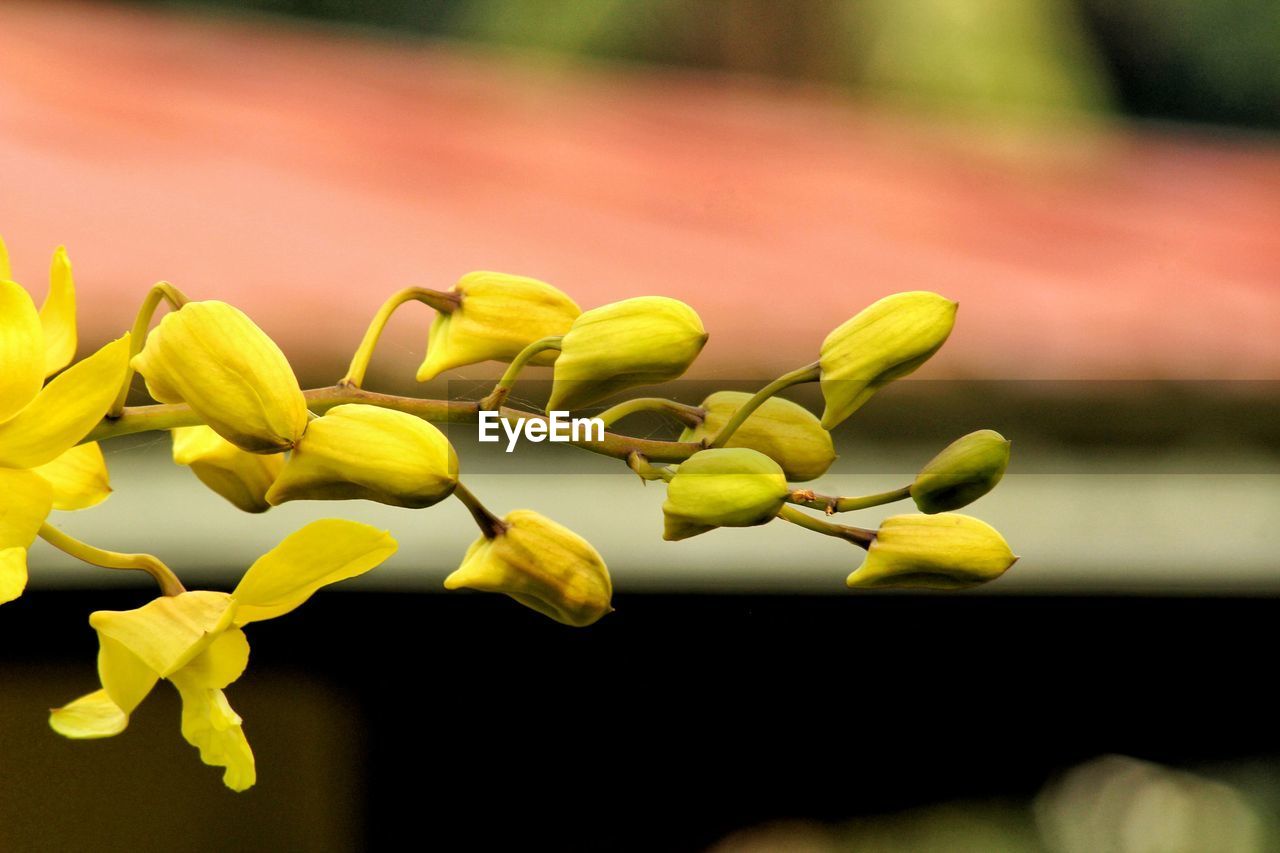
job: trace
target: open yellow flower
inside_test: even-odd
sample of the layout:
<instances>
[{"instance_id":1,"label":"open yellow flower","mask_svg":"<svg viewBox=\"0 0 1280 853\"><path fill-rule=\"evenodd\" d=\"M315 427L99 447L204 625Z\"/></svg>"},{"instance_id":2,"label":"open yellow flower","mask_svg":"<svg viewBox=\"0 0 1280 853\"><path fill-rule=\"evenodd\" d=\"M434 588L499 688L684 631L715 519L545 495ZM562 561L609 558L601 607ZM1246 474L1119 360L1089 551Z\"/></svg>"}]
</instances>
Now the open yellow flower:
<instances>
[{"instance_id":1,"label":"open yellow flower","mask_svg":"<svg viewBox=\"0 0 1280 853\"><path fill-rule=\"evenodd\" d=\"M161 678L172 681L182 700L181 732L186 740L198 749L204 763L225 768L223 782L233 790L244 791L257 781L254 757L242 730L241 719L228 703L223 690L240 677L248 662L249 648L242 626L291 612L323 586L368 572L396 552L396 542L385 532L357 522L329 519L314 522L289 536L251 566L233 592L193 591L157 599L132 611L96 611L89 618L99 637L98 670L103 687L51 712L50 725L66 737L80 739L114 736L126 729L131 713Z\"/></svg>"},{"instance_id":2,"label":"open yellow flower","mask_svg":"<svg viewBox=\"0 0 1280 853\"><path fill-rule=\"evenodd\" d=\"M51 509L81 509L103 500L109 492L105 463L96 444L76 446L105 415L115 396L127 366L129 345L127 334L56 376L46 384L45 380L71 362L76 346L74 285L64 249L54 254L48 296L38 312L27 291L11 279L6 249L0 242L0 604L20 596L27 581L26 552Z\"/></svg>"}]
</instances>

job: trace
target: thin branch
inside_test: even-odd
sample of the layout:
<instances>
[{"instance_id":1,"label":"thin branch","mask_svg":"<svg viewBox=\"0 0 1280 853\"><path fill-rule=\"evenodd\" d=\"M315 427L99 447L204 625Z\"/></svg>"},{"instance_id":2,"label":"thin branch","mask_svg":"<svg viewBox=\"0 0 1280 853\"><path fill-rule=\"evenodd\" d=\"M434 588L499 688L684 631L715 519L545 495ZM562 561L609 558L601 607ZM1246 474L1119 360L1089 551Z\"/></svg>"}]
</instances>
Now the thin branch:
<instances>
[{"instance_id":1,"label":"thin branch","mask_svg":"<svg viewBox=\"0 0 1280 853\"><path fill-rule=\"evenodd\" d=\"M868 496L840 497L817 494L810 489L793 491L787 498L788 502L809 508L823 510L827 515L870 508L895 502L910 497L910 486Z\"/></svg>"},{"instance_id":2,"label":"thin branch","mask_svg":"<svg viewBox=\"0 0 1280 853\"><path fill-rule=\"evenodd\" d=\"M330 386L304 391L308 407L318 414L347 403L362 403L402 411L435 423L478 423L480 407L477 401L452 401L414 398L379 393L353 387ZM129 434L197 425L204 422L185 404L160 404L125 408L120 417L101 421L81 442L99 441ZM700 443L644 439L606 432L602 441L583 439L567 442L585 450L625 461L635 451L655 462L681 462L703 449ZM500 409L502 417L509 420L527 419L549 421L543 414L505 406Z\"/></svg>"},{"instance_id":3,"label":"thin branch","mask_svg":"<svg viewBox=\"0 0 1280 853\"><path fill-rule=\"evenodd\" d=\"M86 563L108 569L138 570L146 572L157 582L163 595L176 596L186 591L174 572L159 559L149 554L136 554L112 552L89 545L46 523L40 529L38 535L52 546Z\"/></svg>"}]
</instances>

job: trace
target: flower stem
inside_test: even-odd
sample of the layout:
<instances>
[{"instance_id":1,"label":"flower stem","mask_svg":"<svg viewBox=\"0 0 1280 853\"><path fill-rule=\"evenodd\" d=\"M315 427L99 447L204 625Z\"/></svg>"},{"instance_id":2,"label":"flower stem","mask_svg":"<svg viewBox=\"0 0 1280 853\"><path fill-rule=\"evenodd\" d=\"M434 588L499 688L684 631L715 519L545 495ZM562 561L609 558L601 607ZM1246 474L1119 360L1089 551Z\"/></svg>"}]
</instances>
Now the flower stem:
<instances>
[{"instance_id":1,"label":"flower stem","mask_svg":"<svg viewBox=\"0 0 1280 853\"><path fill-rule=\"evenodd\" d=\"M669 415L688 427L695 428L703 422L706 414L704 409L679 403L665 398L647 397L624 401L609 408L597 415L607 428L617 421L634 414L647 411L654 411Z\"/></svg>"},{"instance_id":2,"label":"flower stem","mask_svg":"<svg viewBox=\"0 0 1280 853\"><path fill-rule=\"evenodd\" d=\"M157 582L163 595L175 596L187 591L171 569L157 558L149 554L127 554L100 549L83 542L45 523L40 529L38 535L52 546L84 562L103 568L146 571Z\"/></svg>"},{"instance_id":3,"label":"flower stem","mask_svg":"<svg viewBox=\"0 0 1280 853\"><path fill-rule=\"evenodd\" d=\"M560 350L563 336L550 336L535 341L524 348L511 362L495 387L480 403L480 410L497 410L502 406L513 387L519 375L530 360L544 351L553 350Z\"/></svg>"},{"instance_id":4,"label":"flower stem","mask_svg":"<svg viewBox=\"0 0 1280 853\"><path fill-rule=\"evenodd\" d=\"M162 301L167 301L173 310L179 309L190 300L175 286L167 282L159 282L151 288L138 310L130 335L130 359L141 351L156 310ZM124 409L135 372L131 364L126 369L125 375L116 398L107 414L107 418L118 418Z\"/></svg>"},{"instance_id":5,"label":"flower stem","mask_svg":"<svg viewBox=\"0 0 1280 853\"><path fill-rule=\"evenodd\" d=\"M785 506L778 512L778 517L797 525L823 534L845 539L867 550L875 540L875 532L861 528L829 522L813 517L791 506Z\"/></svg>"},{"instance_id":6,"label":"flower stem","mask_svg":"<svg viewBox=\"0 0 1280 853\"><path fill-rule=\"evenodd\" d=\"M820 365L816 362L782 375L758 391L732 415L716 436L708 444L708 448L721 448L725 446L734 433L748 418L752 413L768 399L788 387L817 380L820 375Z\"/></svg>"},{"instance_id":7,"label":"flower stem","mask_svg":"<svg viewBox=\"0 0 1280 853\"><path fill-rule=\"evenodd\" d=\"M840 512L854 511L888 504L910 497L910 485L897 489L872 495L851 497L837 497L817 494L810 490L794 490L787 499L790 503L815 509L824 510L828 516Z\"/></svg>"},{"instance_id":8,"label":"flower stem","mask_svg":"<svg viewBox=\"0 0 1280 853\"><path fill-rule=\"evenodd\" d=\"M451 401L406 397L372 392L349 386L330 386L304 391L309 410L319 414L346 403L362 403L401 411L434 423L473 423L478 420L479 404L474 401ZM186 403L127 407L117 419L104 419L79 442L99 441L140 432L167 430L204 423ZM582 439L569 442L580 448L601 455L624 460L634 451L656 462L681 462L703 449L701 443L644 439L607 432L602 440ZM505 419L548 420L544 414L503 406L499 411Z\"/></svg>"},{"instance_id":9,"label":"flower stem","mask_svg":"<svg viewBox=\"0 0 1280 853\"><path fill-rule=\"evenodd\" d=\"M396 309L407 302L416 301L427 305L440 313L452 313L461 305L461 296L456 293L438 291L426 288L408 287L394 294L383 303L371 321L345 375L339 384L359 388L362 384L374 351L388 321Z\"/></svg>"},{"instance_id":10,"label":"flower stem","mask_svg":"<svg viewBox=\"0 0 1280 853\"><path fill-rule=\"evenodd\" d=\"M492 539L506 531L508 525L488 510L471 491L459 482L454 489L453 496L458 498L469 510L485 538Z\"/></svg>"}]
</instances>

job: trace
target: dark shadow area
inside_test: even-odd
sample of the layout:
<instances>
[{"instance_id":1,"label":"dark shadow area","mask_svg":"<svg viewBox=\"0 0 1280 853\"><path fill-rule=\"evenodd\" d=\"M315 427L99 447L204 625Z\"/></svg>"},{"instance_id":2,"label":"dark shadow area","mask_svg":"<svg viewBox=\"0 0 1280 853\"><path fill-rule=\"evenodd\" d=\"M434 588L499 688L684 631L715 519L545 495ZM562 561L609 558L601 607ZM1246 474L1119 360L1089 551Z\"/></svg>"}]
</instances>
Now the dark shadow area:
<instances>
[{"instance_id":1,"label":"dark shadow area","mask_svg":"<svg viewBox=\"0 0 1280 853\"><path fill-rule=\"evenodd\" d=\"M1102 753L1119 752L1176 766L1275 755L1278 744L1264 658L1280 603L1272 600L885 596L743 597L618 595L616 613L589 630L564 629L497 596L324 593L287 618L250 627L251 667L228 692L259 758L259 786L242 796L227 792L179 736L176 699L164 684L139 712L130 731L109 742L67 744L44 726L43 709L93 687L95 640L85 621L90 609L137 607L145 593L32 593L7 608L0 626L0 674L26 698L7 707L1 739L7 779L0 820L32 832L23 850L91 836L101 849L214 849L232 839L267 849L319 849L297 832L327 827L334 850L352 836L383 850L410 840L439 849L698 850L737 828L786 817L835 821L954 799L1030 797L1057 771Z\"/></svg>"}]
</instances>

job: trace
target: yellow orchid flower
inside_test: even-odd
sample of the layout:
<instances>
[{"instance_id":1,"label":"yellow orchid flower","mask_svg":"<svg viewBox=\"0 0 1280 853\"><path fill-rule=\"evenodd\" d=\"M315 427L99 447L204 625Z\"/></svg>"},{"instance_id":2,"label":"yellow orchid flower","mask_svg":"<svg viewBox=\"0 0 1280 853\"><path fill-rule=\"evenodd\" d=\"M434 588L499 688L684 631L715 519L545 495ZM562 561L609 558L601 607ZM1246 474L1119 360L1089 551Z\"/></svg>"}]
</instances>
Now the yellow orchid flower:
<instances>
[{"instance_id":1,"label":"yellow orchid flower","mask_svg":"<svg viewBox=\"0 0 1280 853\"><path fill-rule=\"evenodd\" d=\"M313 522L289 536L251 565L233 592L193 591L156 599L131 611L96 611L89 619L99 638L98 670L103 687L51 712L49 725L62 735L75 739L109 737L126 729L130 715L161 678L171 681L182 699L181 731L185 739L199 750L204 763L225 768L223 782L231 789L242 792L257 781L254 757L242 729L242 721L228 703L223 690L239 678L248 663L249 645L242 628L250 623L280 616L298 607L323 586L363 574L386 560L397 548L395 541L385 532L357 522L330 519Z\"/></svg>"},{"instance_id":2,"label":"yellow orchid flower","mask_svg":"<svg viewBox=\"0 0 1280 853\"><path fill-rule=\"evenodd\" d=\"M291 366L277 345L243 313L229 304L218 301L190 302L165 316L147 338L144 348L132 359L133 367L144 377L149 393L161 403L186 403L209 426L228 441L245 451L270 454L290 449L302 435L308 420L306 401Z\"/></svg>"},{"instance_id":3,"label":"yellow orchid flower","mask_svg":"<svg viewBox=\"0 0 1280 853\"><path fill-rule=\"evenodd\" d=\"M110 493L105 463L97 444L76 445L106 414L120 385L128 360L128 334L45 382L73 360L76 344L74 284L65 251L61 248L54 254L48 296L38 312L28 292L11 279L7 252L0 241L0 604L18 598L27 582L26 550L52 509L81 509L98 503Z\"/></svg>"}]
</instances>

